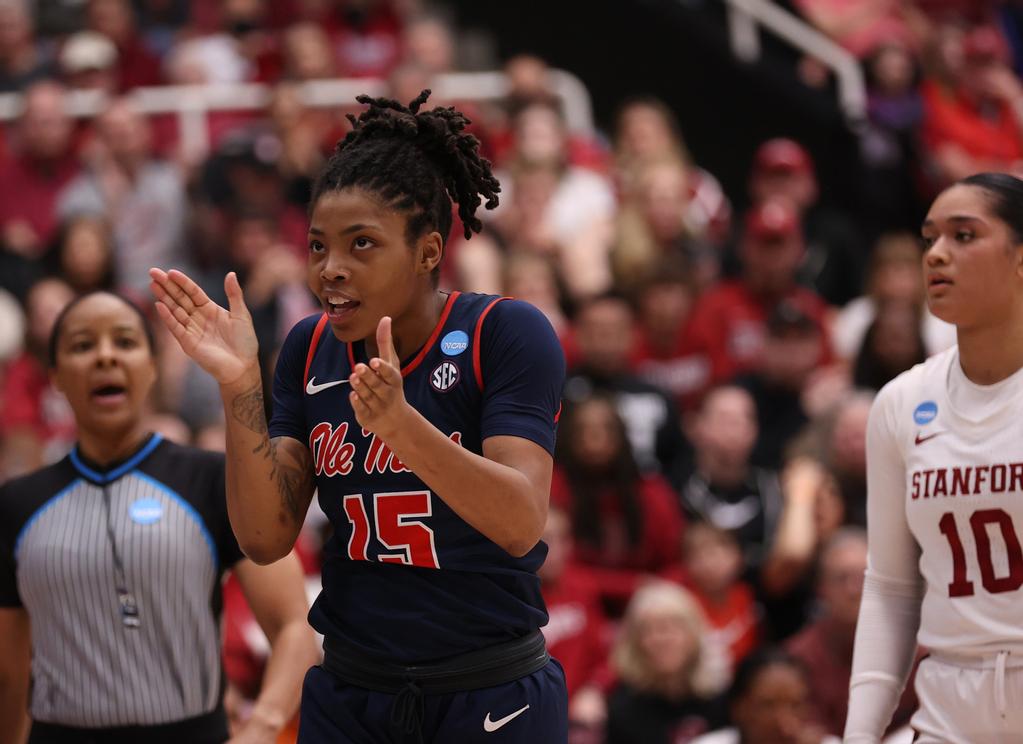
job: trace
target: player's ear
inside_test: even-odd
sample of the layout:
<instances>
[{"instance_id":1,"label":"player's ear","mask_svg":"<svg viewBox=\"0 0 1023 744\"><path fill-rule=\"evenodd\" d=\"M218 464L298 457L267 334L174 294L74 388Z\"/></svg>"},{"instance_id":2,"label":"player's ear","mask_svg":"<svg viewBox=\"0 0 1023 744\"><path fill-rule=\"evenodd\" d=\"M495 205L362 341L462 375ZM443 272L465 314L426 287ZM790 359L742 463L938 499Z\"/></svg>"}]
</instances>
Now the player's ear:
<instances>
[{"instance_id":1,"label":"player's ear","mask_svg":"<svg viewBox=\"0 0 1023 744\"><path fill-rule=\"evenodd\" d=\"M433 230L419 239L417 246L417 273L429 276L442 260L444 248L443 240L439 232Z\"/></svg>"}]
</instances>

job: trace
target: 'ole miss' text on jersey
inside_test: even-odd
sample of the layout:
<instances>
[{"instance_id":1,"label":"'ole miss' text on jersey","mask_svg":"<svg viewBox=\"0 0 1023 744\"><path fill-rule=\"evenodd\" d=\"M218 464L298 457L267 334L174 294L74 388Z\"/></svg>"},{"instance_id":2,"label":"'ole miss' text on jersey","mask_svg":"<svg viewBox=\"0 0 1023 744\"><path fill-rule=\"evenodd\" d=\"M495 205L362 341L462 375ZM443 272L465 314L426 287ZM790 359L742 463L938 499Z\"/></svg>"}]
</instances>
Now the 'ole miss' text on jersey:
<instances>
[{"instance_id":1,"label":"'ole miss' text on jersey","mask_svg":"<svg viewBox=\"0 0 1023 744\"><path fill-rule=\"evenodd\" d=\"M311 452L320 505L335 529L324 550L321 592L309 615L315 629L399 662L412 663L451 656L520 637L546 624L547 617L536 572L547 554L542 541L522 558L515 558L463 520L392 454L386 444L358 424L350 402L348 379L356 362L368 362L363 341L348 344L336 339L323 316L313 316L297 324L284 343L276 369L270 437L287 436L306 443ZM406 401L437 428L470 452L482 455L482 442L490 436L509 435L529 439L552 453L566 365L558 339L544 315L527 303L484 295L452 292L427 343L402 365Z\"/></svg>"}]
</instances>

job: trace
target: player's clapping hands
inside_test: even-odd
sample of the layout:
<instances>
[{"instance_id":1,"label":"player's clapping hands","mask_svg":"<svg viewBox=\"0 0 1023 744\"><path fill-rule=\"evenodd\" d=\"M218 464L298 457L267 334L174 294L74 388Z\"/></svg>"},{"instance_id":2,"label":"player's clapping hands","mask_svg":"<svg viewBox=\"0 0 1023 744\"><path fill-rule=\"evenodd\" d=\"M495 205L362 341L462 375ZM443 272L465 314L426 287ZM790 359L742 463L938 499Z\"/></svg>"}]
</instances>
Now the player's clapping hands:
<instances>
[{"instance_id":1,"label":"player's clapping hands","mask_svg":"<svg viewBox=\"0 0 1023 744\"><path fill-rule=\"evenodd\" d=\"M356 417L360 425L387 442L402 429L412 409L405 399L399 359L393 342L391 317L384 316L379 322L376 333L378 356L371 359L368 365L360 363L356 365L350 379L352 390L350 397Z\"/></svg>"},{"instance_id":2,"label":"player's clapping hands","mask_svg":"<svg viewBox=\"0 0 1023 744\"><path fill-rule=\"evenodd\" d=\"M229 311L214 303L194 281L182 272L175 270L167 272L153 267L150 271L150 288L157 300L156 307L161 319L187 354L222 385L234 383L253 370L258 374L258 344L250 315L236 273L230 272L225 278L225 289L229 302Z\"/></svg>"}]
</instances>

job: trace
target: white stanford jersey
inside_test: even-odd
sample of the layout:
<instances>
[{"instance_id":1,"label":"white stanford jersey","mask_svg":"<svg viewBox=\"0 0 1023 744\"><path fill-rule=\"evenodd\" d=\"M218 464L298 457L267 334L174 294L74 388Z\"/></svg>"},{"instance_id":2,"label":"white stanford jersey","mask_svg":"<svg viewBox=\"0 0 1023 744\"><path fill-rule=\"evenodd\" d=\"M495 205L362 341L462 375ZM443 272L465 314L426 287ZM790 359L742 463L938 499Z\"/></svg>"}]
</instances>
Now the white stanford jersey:
<instances>
[{"instance_id":1,"label":"white stanford jersey","mask_svg":"<svg viewBox=\"0 0 1023 744\"><path fill-rule=\"evenodd\" d=\"M1023 650L1023 415L1023 370L992 386L973 385L961 370L957 346L904 373L882 390L875 403L868 442L872 498L884 505L871 512L872 524L872 538L870 570L885 579L906 583L925 581L918 642L932 650L984 656L1002 650ZM904 520L915 541L899 525Z\"/></svg>"}]
</instances>

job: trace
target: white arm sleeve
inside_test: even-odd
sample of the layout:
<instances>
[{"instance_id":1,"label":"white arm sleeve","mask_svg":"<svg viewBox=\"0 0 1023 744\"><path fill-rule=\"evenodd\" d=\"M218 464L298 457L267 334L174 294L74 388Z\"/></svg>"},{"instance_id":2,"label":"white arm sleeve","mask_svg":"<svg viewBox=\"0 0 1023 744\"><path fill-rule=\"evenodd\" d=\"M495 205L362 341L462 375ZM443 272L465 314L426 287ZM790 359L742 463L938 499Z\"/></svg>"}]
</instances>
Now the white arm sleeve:
<instances>
[{"instance_id":1,"label":"white arm sleeve","mask_svg":"<svg viewBox=\"0 0 1023 744\"><path fill-rule=\"evenodd\" d=\"M908 526L905 509L906 471L895 430L895 396L890 384L877 396L870 414L867 436L867 458L868 480L867 511L869 548L868 565L858 620L850 685L850 697L844 739L847 744L874 744L880 741L890 721L914 660L924 583L919 571L920 550Z\"/></svg>"}]
</instances>

